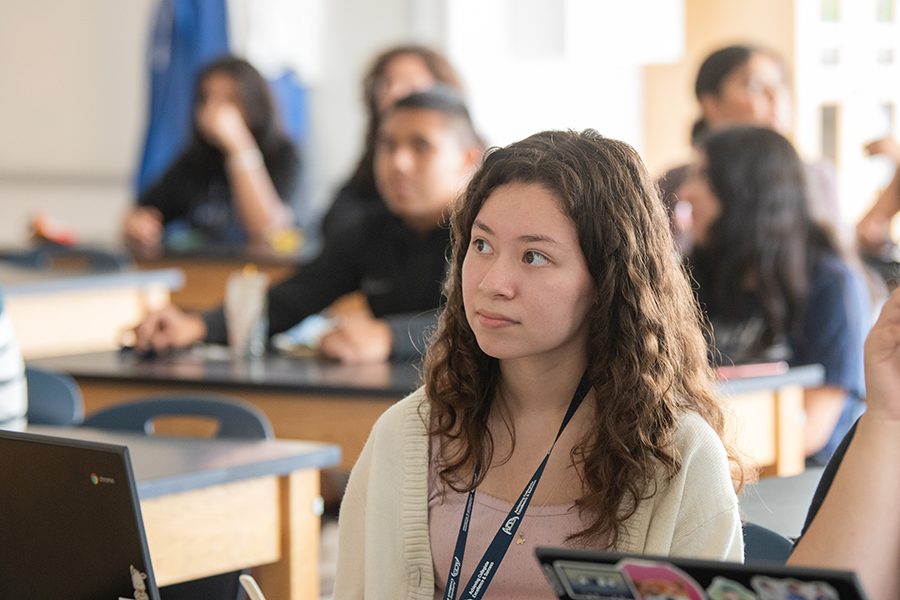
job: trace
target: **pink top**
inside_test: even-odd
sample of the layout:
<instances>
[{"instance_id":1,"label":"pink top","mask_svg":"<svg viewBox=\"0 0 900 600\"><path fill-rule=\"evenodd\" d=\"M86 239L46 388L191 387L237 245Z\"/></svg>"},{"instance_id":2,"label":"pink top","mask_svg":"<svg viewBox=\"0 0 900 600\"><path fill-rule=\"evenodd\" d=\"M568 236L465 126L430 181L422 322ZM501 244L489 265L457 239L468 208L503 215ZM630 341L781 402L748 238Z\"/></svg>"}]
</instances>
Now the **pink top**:
<instances>
[{"instance_id":1,"label":"pink top","mask_svg":"<svg viewBox=\"0 0 900 600\"><path fill-rule=\"evenodd\" d=\"M536 546L563 546L571 548L585 548L565 541L568 536L586 527L573 505L539 507L532 502L528 508L516 534L487 591L486 598L490 600L517 599L521 600L534 599L550 600L556 598L542 572L534 553ZM456 493L444 485L433 469L429 481L429 528L435 580L435 600L442 600L468 494ZM475 498L460 579L460 587L465 586L497 531L503 525L512 506L507 502L477 491ZM525 540L522 544L516 543L520 538Z\"/></svg>"}]
</instances>

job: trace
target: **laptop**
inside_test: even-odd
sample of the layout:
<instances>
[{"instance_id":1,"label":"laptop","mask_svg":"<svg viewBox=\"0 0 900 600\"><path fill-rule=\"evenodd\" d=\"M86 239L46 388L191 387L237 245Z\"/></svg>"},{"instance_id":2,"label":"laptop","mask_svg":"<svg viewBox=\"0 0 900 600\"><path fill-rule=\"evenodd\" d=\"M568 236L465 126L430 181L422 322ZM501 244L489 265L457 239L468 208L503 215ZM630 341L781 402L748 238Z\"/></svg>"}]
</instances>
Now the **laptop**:
<instances>
[{"instance_id":1,"label":"laptop","mask_svg":"<svg viewBox=\"0 0 900 600\"><path fill-rule=\"evenodd\" d=\"M0 598L63 598L77 600L159 600L159 593L154 579L128 448L120 446L0 430Z\"/></svg>"},{"instance_id":2,"label":"laptop","mask_svg":"<svg viewBox=\"0 0 900 600\"><path fill-rule=\"evenodd\" d=\"M866 596L854 572L796 567L758 562L745 564L669 557L659 557L538 547L535 553L555 594L564 600L865 600Z\"/></svg>"}]
</instances>

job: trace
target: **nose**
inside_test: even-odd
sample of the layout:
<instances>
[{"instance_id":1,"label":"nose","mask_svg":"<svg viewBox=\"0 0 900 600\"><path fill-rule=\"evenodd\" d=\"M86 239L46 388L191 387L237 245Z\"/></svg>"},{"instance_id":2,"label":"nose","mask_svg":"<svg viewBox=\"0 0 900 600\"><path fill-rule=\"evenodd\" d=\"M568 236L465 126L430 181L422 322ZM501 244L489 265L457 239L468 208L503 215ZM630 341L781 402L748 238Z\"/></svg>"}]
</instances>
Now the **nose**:
<instances>
[{"instance_id":1,"label":"nose","mask_svg":"<svg viewBox=\"0 0 900 600\"><path fill-rule=\"evenodd\" d=\"M486 268L479 284L479 289L484 293L493 297L510 298L514 297L516 293L515 276L515 271L509 260L502 256L495 258Z\"/></svg>"},{"instance_id":2,"label":"nose","mask_svg":"<svg viewBox=\"0 0 900 600\"><path fill-rule=\"evenodd\" d=\"M392 168L397 172L406 174L412 172L415 164L413 152L410 148L403 146L399 146L391 153L390 161Z\"/></svg>"}]
</instances>

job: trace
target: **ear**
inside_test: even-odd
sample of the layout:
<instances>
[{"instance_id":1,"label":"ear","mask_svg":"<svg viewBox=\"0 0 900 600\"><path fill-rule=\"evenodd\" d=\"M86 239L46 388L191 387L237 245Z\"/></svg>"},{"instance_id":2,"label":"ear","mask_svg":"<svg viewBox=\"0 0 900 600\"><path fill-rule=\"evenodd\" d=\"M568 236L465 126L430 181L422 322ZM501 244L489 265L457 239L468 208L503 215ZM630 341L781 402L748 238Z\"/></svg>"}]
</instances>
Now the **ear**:
<instances>
[{"instance_id":1,"label":"ear","mask_svg":"<svg viewBox=\"0 0 900 600\"><path fill-rule=\"evenodd\" d=\"M484 151L478 144L472 144L463 149L463 159L461 166L467 180L473 176L480 165L483 157Z\"/></svg>"},{"instance_id":2,"label":"ear","mask_svg":"<svg viewBox=\"0 0 900 600\"><path fill-rule=\"evenodd\" d=\"M717 94L710 92L705 92L700 95L699 100L703 117L711 127L721 122L724 117L720 99Z\"/></svg>"},{"instance_id":3,"label":"ear","mask_svg":"<svg viewBox=\"0 0 900 600\"><path fill-rule=\"evenodd\" d=\"M484 152L480 146L476 144L472 144L464 150L464 163L467 169L470 173L474 173L475 170L479 165L483 156Z\"/></svg>"}]
</instances>

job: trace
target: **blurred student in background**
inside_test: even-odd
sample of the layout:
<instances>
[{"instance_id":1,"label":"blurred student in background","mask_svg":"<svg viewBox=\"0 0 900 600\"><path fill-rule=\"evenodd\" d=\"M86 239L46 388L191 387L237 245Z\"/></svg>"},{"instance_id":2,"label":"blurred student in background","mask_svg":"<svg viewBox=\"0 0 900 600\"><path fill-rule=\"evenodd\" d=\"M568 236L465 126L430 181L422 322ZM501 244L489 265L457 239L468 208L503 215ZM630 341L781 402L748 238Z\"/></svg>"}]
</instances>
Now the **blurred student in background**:
<instances>
[{"instance_id":1,"label":"blurred student in background","mask_svg":"<svg viewBox=\"0 0 900 600\"><path fill-rule=\"evenodd\" d=\"M158 256L167 243L179 248L215 244L266 250L276 233L293 228L293 216L289 204L294 193L300 171L298 152L281 128L267 82L251 64L239 58L223 58L207 66L199 77L196 90L192 138L188 149L138 201L138 205L124 219L123 236L127 246L139 256Z\"/></svg>"},{"instance_id":2,"label":"blurred student in background","mask_svg":"<svg viewBox=\"0 0 900 600\"><path fill-rule=\"evenodd\" d=\"M328 237L345 222L358 218L370 204L383 202L376 184L374 164L378 131L382 117L394 102L415 92L424 91L437 84L442 84L451 88L461 95L463 91L461 82L455 70L446 58L428 47L416 45L405 45L387 49L376 57L363 80L363 98L368 119L363 153L350 179L342 186L322 221L323 235Z\"/></svg>"},{"instance_id":3,"label":"blurred student in background","mask_svg":"<svg viewBox=\"0 0 900 600\"><path fill-rule=\"evenodd\" d=\"M695 293L711 325L711 359L718 364L787 361L789 365L823 364L826 378L822 386L805 391L804 403L807 415L804 442L807 455L814 464L824 464L862 409L864 393L862 347L870 322L871 303L865 282L858 269L845 259L830 233L810 216L804 166L788 140L769 128L744 126L717 130L701 140L696 161L690 168L686 181L676 193L693 207L694 248L688 258L692 274L698 285Z\"/></svg>"},{"instance_id":4,"label":"blurred student in background","mask_svg":"<svg viewBox=\"0 0 900 600\"><path fill-rule=\"evenodd\" d=\"M413 358L423 349L424 331L436 322L447 264L446 255L450 235L446 225L449 206L474 172L484 150L462 99L447 88L436 88L406 97L395 104L383 115L376 139L375 166L376 183L384 202L372 203L359 218L346 222L327 240L320 255L288 279L272 287L268 295L268 316L271 335L283 331L325 308L342 295L358 290L366 296L373 315L358 315L341 320L322 338L319 349L324 356L347 362L367 362ZM136 329L138 350L183 346L199 341L224 344L228 334L222 308L203 315L187 314L172 306L151 314Z\"/></svg>"},{"instance_id":5,"label":"blurred student in background","mask_svg":"<svg viewBox=\"0 0 900 600\"><path fill-rule=\"evenodd\" d=\"M706 58L699 69L695 84L695 93L702 114L692 128L692 145L696 145L703 135L723 127L738 125L755 125L785 134L790 126L791 99L787 81L786 67L778 56L770 51L753 45L736 45L717 50ZM818 222L829 228L842 244L847 242L846 227L841 224L833 168L830 164L819 162L806 166L811 216ZM692 243L690 206L686 204L678 205L677 191L687 175L688 165L669 170L659 181L661 196L669 209L676 241L685 253L689 253Z\"/></svg>"}]
</instances>

